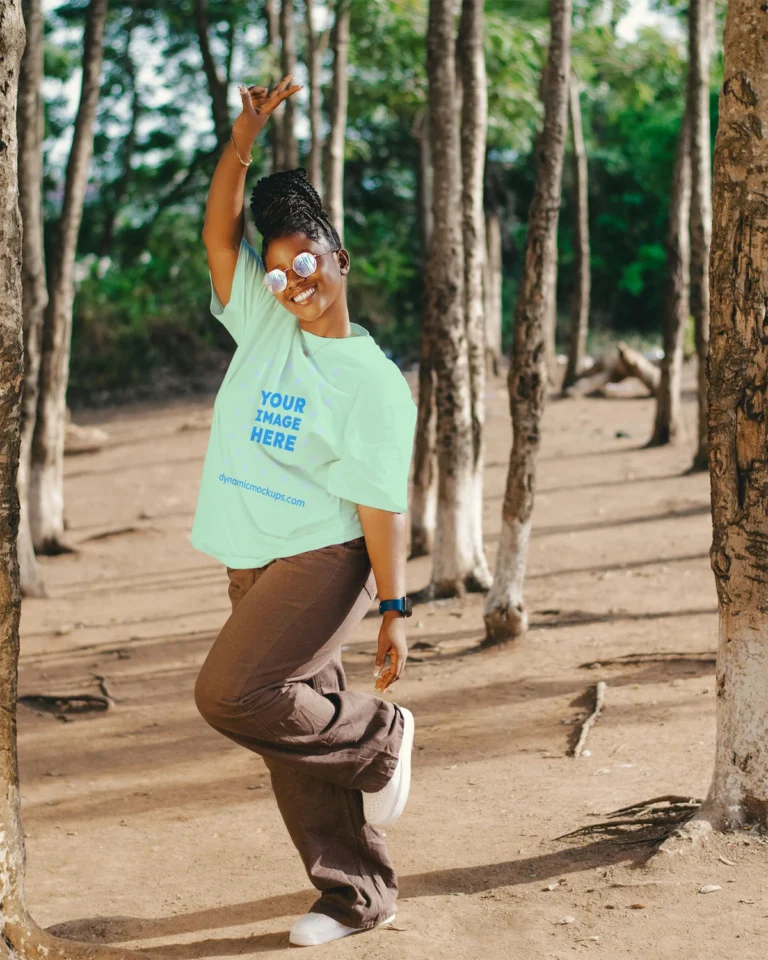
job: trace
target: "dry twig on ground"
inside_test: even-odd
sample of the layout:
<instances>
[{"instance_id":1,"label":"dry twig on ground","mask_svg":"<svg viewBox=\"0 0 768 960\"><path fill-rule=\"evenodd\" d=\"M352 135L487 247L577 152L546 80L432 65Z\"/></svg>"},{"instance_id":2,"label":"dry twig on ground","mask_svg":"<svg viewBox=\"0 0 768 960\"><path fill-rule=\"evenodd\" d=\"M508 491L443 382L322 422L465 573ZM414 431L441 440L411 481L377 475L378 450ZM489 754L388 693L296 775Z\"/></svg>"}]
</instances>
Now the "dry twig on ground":
<instances>
[{"instance_id":1,"label":"dry twig on ground","mask_svg":"<svg viewBox=\"0 0 768 960\"><path fill-rule=\"evenodd\" d=\"M583 750L585 746L588 735L592 727L600 715L603 709L607 684L601 680L596 684L595 691L595 706L593 711L590 715L584 722L582 726L579 738L573 750L572 756L576 757L581 756Z\"/></svg>"},{"instance_id":2,"label":"dry twig on ground","mask_svg":"<svg viewBox=\"0 0 768 960\"><path fill-rule=\"evenodd\" d=\"M612 658L587 662L579 665L581 669L592 669L607 666L641 664L661 662L708 663L716 663L716 652L691 652L661 651L654 653L632 653Z\"/></svg>"}]
</instances>

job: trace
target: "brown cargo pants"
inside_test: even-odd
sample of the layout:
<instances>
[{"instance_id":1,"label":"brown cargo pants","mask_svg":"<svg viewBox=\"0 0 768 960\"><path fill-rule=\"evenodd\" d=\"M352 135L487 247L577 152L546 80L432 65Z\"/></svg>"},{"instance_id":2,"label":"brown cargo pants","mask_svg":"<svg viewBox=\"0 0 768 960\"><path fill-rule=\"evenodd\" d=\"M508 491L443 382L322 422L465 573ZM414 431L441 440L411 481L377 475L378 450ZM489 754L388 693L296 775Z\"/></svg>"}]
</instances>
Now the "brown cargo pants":
<instances>
[{"instance_id":1,"label":"brown cargo pants","mask_svg":"<svg viewBox=\"0 0 768 960\"><path fill-rule=\"evenodd\" d=\"M217 636L197 679L194 698L204 720L224 735L262 756L269 770L277 805L310 879L321 895L311 909L352 927L366 929L393 915L398 885L381 832L365 823L360 790L378 791L393 774L403 731L403 716L392 703L372 695L347 690L341 660L341 647L369 609L377 591L364 536L349 541L275 560L258 569L227 569L232 613Z\"/></svg>"}]
</instances>

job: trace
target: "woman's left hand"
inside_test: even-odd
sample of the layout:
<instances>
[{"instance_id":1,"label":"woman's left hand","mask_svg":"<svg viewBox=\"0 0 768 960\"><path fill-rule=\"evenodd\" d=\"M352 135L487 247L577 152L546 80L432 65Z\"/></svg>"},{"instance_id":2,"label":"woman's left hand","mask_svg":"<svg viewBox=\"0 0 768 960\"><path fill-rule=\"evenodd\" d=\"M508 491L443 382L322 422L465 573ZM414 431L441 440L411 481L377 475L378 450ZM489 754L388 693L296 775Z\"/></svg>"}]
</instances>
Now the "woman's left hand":
<instances>
[{"instance_id":1,"label":"woman's left hand","mask_svg":"<svg viewBox=\"0 0 768 960\"><path fill-rule=\"evenodd\" d=\"M383 692L402 675L407 659L408 652L405 627L405 618L396 613L394 616L384 616L381 625L378 638L378 649L375 661L374 673L376 677L375 688L378 692ZM389 666L385 663L389 654Z\"/></svg>"}]
</instances>

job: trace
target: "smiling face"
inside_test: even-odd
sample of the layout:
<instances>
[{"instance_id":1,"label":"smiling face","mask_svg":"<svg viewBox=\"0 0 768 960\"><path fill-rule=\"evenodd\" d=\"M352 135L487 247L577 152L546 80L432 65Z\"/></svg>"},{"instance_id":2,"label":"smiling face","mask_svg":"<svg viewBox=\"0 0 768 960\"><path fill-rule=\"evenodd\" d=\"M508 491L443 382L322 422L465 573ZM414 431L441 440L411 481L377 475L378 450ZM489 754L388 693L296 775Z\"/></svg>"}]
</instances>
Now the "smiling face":
<instances>
[{"instance_id":1,"label":"smiling face","mask_svg":"<svg viewBox=\"0 0 768 960\"><path fill-rule=\"evenodd\" d=\"M328 243L311 239L303 234L291 234L270 241L266 253L265 267L268 272L275 269L283 270L287 276L287 288L276 295L280 303L301 321L316 321L344 296L344 277L349 272L350 260L346 250L332 252ZM317 259L317 269L310 277L300 277L292 268L296 255L306 251L313 253Z\"/></svg>"}]
</instances>

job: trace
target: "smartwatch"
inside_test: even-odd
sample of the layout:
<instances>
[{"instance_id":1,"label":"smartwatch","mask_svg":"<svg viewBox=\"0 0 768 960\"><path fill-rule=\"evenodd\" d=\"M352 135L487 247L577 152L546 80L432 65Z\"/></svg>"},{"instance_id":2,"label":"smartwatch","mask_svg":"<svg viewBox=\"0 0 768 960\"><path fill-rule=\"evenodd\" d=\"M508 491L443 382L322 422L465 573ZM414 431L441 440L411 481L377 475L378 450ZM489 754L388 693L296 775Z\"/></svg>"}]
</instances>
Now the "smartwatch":
<instances>
[{"instance_id":1,"label":"smartwatch","mask_svg":"<svg viewBox=\"0 0 768 960\"><path fill-rule=\"evenodd\" d=\"M407 596L396 599L392 599L380 601L379 606L379 612L382 613L388 610L396 610L400 612L401 616L408 617L412 615L412 602L410 597Z\"/></svg>"}]
</instances>

